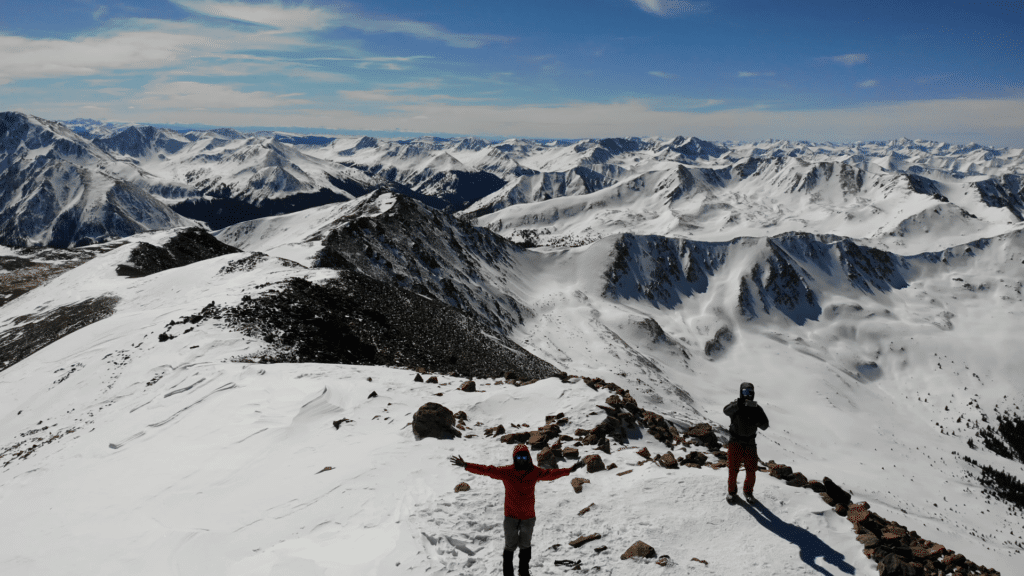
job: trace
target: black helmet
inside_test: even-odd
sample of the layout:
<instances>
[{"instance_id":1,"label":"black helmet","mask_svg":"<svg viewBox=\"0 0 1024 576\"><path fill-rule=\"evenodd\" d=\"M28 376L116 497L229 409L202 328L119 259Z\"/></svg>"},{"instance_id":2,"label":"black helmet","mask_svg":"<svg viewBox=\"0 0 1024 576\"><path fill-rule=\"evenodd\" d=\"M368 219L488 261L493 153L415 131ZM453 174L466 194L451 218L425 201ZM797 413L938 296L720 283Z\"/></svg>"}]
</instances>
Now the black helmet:
<instances>
[{"instance_id":1,"label":"black helmet","mask_svg":"<svg viewBox=\"0 0 1024 576\"><path fill-rule=\"evenodd\" d=\"M749 382L743 382L740 387L740 397L744 399L753 400L755 395L754 385Z\"/></svg>"}]
</instances>

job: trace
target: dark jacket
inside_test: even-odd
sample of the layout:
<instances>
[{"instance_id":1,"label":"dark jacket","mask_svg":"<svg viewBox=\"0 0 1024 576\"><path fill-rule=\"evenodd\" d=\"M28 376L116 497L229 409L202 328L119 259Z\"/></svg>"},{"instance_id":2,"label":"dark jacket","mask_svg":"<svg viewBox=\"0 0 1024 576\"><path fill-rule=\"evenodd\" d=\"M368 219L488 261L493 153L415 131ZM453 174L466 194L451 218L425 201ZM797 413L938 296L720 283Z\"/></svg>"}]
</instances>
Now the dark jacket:
<instances>
[{"instance_id":1,"label":"dark jacket","mask_svg":"<svg viewBox=\"0 0 1024 576\"><path fill-rule=\"evenodd\" d=\"M724 413L731 418L730 431L731 441L750 446L755 445L757 429L765 430L769 427L769 422L763 409L753 400L736 399L724 408Z\"/></svg>"},{"instance_id":2,"label":"dark jacket","mask_svg":"<svg viewBox=\"0 0 1024 576\"><path fill-rule=\"evenodd\" d=\"M528 471L518 470L513 466L498 467L467 463L464 469L471 473L486 476L503 481L505 488L505 516L523 520L535 518L535 487L538 481L552 481L570 474L570 469L543 469L532 465ZM517 453L524 452L529 455L529 449L524 445L519 445L514 449L513 456Z\"/></svg>"}]
</instances>

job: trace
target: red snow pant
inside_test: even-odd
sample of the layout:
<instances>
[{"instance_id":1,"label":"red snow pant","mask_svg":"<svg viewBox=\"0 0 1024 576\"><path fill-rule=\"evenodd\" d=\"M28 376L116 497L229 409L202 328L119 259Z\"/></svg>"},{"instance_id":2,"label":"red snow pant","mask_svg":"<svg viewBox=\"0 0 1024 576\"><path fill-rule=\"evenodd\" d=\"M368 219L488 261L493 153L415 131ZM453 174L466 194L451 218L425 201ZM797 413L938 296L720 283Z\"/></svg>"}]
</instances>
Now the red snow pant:
<instances>
[{"instance_id":1,"label":"red snow pant","mask_svg":"<svg viewBox=\"0 0 1024 576\"><path fill-rule=\"evenodd\" d=\"M758 460L756 446L752 445L744 445L737 442L730 442L728 445L728 492L731 494L737 494L737 477L741 464L746 467L746 475L743 489L745 493L752 493L754 486Z\"/></svg>"}]
</instances>

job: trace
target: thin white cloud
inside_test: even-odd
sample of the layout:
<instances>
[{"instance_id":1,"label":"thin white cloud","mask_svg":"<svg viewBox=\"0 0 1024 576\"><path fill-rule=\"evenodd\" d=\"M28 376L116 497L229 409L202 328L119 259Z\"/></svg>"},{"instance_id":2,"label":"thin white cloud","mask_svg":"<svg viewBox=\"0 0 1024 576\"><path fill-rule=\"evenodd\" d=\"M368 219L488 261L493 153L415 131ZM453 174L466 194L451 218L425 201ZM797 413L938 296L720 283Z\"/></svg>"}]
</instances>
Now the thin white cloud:
<instances>
[{"instance_id":1,"label":"thin white cloud","mask_svg":"<svg viewBox=\"0 0 1024 576\"><path fill-rule=\"evenodd\" d=\"M134 105L147 109L172 110L231 110L240 108L263 109L289 109L310 104L310 100L299 98L300 94L287 94L281 95L263 91L246 92L221 84L210 84L187 81L166 82L156 81L146 85L142 94L131 100Z\"/></svg>"},{"instance_id":2,"label":"thin white cloud","mask_svg":"<svg viewBox=\"0 0 1024 576\"><path fill-rule=\"evenodd\" d=\"M678 77L674 74L668 73L660 71L650 71L649 74L653 76L665 79L672 79Z\"/></svg>"},{"instance_id":3,"label":"thin white cloud","mask_svg":"<svg viewBox=\"0 0 1024 576\"><path fill-rule=\"evenodd\" d=\"M710 8L707 2L692 2L684 0L631 0L633 3L646 12L660 16L666 17L689 13L695 13L708 12Z\"/></svg>"},{"instance_id":4,"label":"thin white cloud","mask_svg":"<svg viewBox=\"0 0 1024 576\"><path fill-rule=\"evenodd\" d=\"M264 3L254 4L242 2L220 2L205 0L171 0L175 3L187 9L204 15L252 23L287 31L319 30L327 28L337 15L325 9L300 5L288 6L278 3Z\"/></svg>"},{"instance_id":5,"label":"thin white cloud","mask_svg":"<svg viewBox=\"0 0 1024 576\"><path fill-rule=\"evenodd\" d=\"M740 78L756 77L763 76L768 77L776 75L774 71L762 72L739 71L736 76Z\"/></svg>"},{"instance_id":6,"label":"thin white cloud","mask_svg":"<svg viewBox=\"0 0 1024 576\"><path fill-rule=\"evenodd\" d=\"M824 58L825 60L843 64L847 66L851 66L867 62L868 58L868 54L858 53L849 53L851 54L846 54Z\"/></svg>"},{"instance_id":7,"label":"thin white cloud","mask_svg":"<svg viewBox=\"0 0 1024 576\"><path fill-rule=\"evenodd\" d=\"M306 41L293 35L273 34L252 34L221 28L212 28L193 23L150 20L135 20L129 22L133 29L110 32L103 35L77 37L69 40L57 39L39 39L16 36L0 35L0 76L16 80L37 78L59 78L96 75L106 73L190 68L202 58L222 58L234 60L244 58L243 51L266 50L291 50L308 45Z\"/></svg>"},{"instance_id":8,"label":"thin white cloud","mask_svg":"<svg viewBox=\"0 0 1024 576\"><path fill-rule=\"evenodd\" d=\"M874 79L871 79L858 83L858 86L862 88L870 88L878 85L878 81Z\"/></svg>"},{"instance_id":9,"label":"thin white cloud","mask_svg":"<svg viewBox=\"0 0 1024 576\"><path fill-rule=\"evenodd\" d=\"M413 105L430 102L480 102L489 100L485 98L463 97L457 97L444 94L434 94L426 95L405 93L394 89L375 89L373 90L342 90L337 92L338 95L347 100L358 102L373 102L389 104L400 104Z\"/></svg>"},{"instance_id":10,"label":"thin white cloud","mask_svg":"<svg viewBox=\"0 0 1024 576\"><path fill-rule=\"evenodd\" d=\"M318 8L302 5L287 5L280 3L267 3L225 2L213 0L171 0L179 5L200 14L256 24L284 31L317 31L332 28L344 27L371 33L393 33L409 35L423 39L437 40L454 47L475 48L491 43L509 41L508 37L493 35L452 32L432 23L370 15L341 9Z\"/></svg>"}]
</instances>

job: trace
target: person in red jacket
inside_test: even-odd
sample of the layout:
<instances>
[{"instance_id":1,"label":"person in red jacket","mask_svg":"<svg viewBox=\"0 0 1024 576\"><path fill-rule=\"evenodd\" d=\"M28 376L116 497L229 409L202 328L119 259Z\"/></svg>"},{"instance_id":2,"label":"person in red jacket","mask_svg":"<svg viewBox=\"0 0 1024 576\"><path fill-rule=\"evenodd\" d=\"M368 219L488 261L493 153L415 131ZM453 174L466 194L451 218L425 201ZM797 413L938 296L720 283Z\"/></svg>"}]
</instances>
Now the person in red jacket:
<instances>
[{"instance_id":1,"label":"person in red jacket","mask_svg":"<svg viewBox=\"0 0 1024 576\"><path fill-rule=\"evenodd\" d=\"M513 576L513 557L516 547L520 548L519 561L519 576L529 576L529 564L531 557L531 540L536 519L535 508L535 487L538 481L552 481L565 476L583 466L582 460L567 469L545 469L534 466L528 446L520 444L516 446L513 452L513 465L498 467L464 462L461 456L451 456L450 461L457 466L464 467L468 472L500 480L504 483L505 490L504 511L505 516L504 523L505 544L503 555L503 576Z\"/></svg>"}]
</instances>

